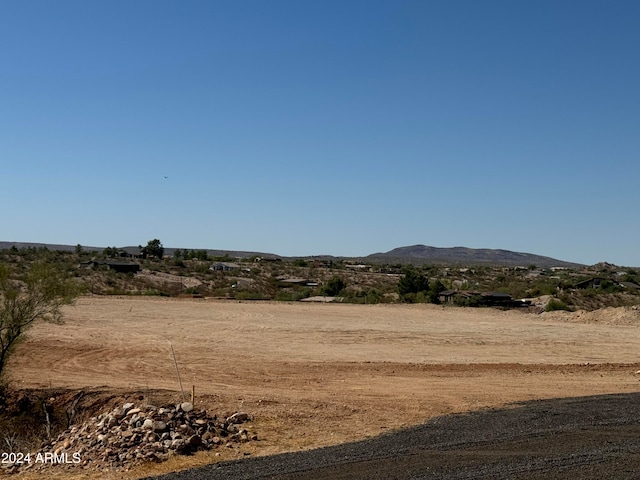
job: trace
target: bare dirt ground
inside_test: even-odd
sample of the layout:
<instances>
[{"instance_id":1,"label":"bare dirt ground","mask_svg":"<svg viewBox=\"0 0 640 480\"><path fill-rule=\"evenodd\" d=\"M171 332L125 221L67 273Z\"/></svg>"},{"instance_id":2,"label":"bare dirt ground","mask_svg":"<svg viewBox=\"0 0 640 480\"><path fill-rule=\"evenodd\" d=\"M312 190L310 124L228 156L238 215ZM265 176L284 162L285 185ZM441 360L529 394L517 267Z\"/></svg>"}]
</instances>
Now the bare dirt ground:
<instances>
[{"instance_id":1,"label":"bare dirt ground","mask_svg":"<svg viewBox=\"0 0 640 480\"><path fill-rule=\"evenodd\" d=\"M640 389L640 312L632 308L608 310L587 315L563 313L535 315L514 311L450 308L427 305L369 305L239 302L182 299L85 297L66 309L66 323L61 326L42 324L34 328L9 365L14 388L62 388L140 396L153 404L181 397L171 349L173 345L185 391L196 390L196 406L222 412L242 410L254 416L251 428L261 439L241 447L187 457L118 474L111 478L135 478L220 460L303 450L374 437L384 432L421 423L446 414L500 407L518 401L636 392ZM108 473L66 472L64 478L110 478Z\"/></svg>"}]
</instances>

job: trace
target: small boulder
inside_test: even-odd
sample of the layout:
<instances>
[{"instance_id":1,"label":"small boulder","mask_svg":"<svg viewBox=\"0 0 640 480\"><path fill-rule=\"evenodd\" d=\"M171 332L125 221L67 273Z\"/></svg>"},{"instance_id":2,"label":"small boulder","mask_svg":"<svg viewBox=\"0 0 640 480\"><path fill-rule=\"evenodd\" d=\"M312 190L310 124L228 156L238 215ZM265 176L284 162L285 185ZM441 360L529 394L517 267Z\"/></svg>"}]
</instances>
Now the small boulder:
<instances>
[{"instance_id":1,"label":"small boulder","mask_svg":"<svg viewBox=\"0 0 640 480\"><path fill-rule=\"evenodd\" d=\"M163 432L167 429L167 425L165 422L161 421L153 421L152 424L154 432L159 433Z\"/></svg>"},{"instance_id":2,"label":"small boulder","mask_svg":"<svg viewBox=\"0 0 640 480\"><path fill-rule=\"evenodd\" d=\"M249 419L249 415L246 413L242 412L238 412L234 414L227 418L227 423L232 424L237 424L245 422Z\"/></svg>"},{"instance_id":3,"label":"small boulder","mask_svg":"<svg viewBox=\"0 0 640 480\"><path fill-rule=\"evenodd\" d=\"M198 435L192 435L187 439L186 444L190 447L195 449L201 445L202 445L202 438Z\"/></svg>"}]
</instances>

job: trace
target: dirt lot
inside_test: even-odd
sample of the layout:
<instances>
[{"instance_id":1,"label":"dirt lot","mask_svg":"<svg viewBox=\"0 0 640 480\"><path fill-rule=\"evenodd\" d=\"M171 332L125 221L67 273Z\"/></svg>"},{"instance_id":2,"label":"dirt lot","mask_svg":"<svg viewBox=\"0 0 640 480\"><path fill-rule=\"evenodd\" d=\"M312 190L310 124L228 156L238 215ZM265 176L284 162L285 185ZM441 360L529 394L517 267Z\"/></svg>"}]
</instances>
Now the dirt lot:
<instances>
[{"instance_id":1,"label":"dirt lot","mask_svg":"<svg viewBox=\"0 0 640 480\"><path fill-rule=\"evenodd\" d=\"M211 452L133 470L127 475L132 478L214 461L305 449L373 437L389 430L414 425L444 414L503 406L516 401L639 391L640 311L627 308L584 314L559 313L536 315L512 311L448 308L429 305L353 305L216 301L183 299L85 297L66 309L66 324L59 326L41 324L32 330L10 365L12 385L18 388L60 387L97 392L115 392L123 397L136 393L152 403L179 398L179 386L170 346L174 349L185 391L195 385L197 406L220 412L243 410L254 416L251 427L262 440L220 452ZM79 478L92 477L89 472L72 472Z\"/></svg>"}]
</instances>

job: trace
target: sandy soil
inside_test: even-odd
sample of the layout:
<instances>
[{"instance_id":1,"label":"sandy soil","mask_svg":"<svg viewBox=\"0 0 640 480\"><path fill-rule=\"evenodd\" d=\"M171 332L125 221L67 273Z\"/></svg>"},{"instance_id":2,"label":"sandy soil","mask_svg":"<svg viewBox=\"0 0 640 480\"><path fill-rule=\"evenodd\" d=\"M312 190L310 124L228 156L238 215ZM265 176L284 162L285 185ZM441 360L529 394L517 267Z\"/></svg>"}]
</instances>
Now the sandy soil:
<instances>
[{"instance_id":1,"label":"sandy soil","mask_svg":"<svg viewBox=\"0 0 640 480\"><path fill-rule=\"evenodd\" d=\"M17 388L60 387L143 393L150 402L158 390L180 391L171 349L173 345L185 392L196 386L196 405L219 411L244 410L255 416L252 427L262 439L236 451L225 451L217 457L205 455L170 464L173 469L220 459L298 450L373 437L384 431L417 424L439 415L506 405L513 401L635 392L639 389L640 320L637 310L619 310L589 314L583 322L579 314L534 315L515 311L449 308L427 305L357 305L217 301L182 299L85 297L65 310L66 322L62 326L42 324L32 329L10 364L11 380ZM167 465L133 472L132 476L166 471Z\"/></svg>"}]
</instances>

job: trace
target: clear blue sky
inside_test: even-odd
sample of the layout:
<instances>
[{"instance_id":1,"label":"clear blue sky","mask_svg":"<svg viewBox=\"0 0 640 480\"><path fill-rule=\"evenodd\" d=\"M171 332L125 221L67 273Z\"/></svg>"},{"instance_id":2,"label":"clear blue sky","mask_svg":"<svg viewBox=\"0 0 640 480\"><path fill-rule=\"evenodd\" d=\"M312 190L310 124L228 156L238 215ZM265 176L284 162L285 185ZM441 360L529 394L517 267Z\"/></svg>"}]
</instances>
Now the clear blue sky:
<instances>
[{"instance_id":1,"label":"clear blue sky","mask_svg":"<svg viewBox=\"0 0 640 480\"><path fill-rule=\"evenodd\" d=\"M0 133L1 201L0 240L107 246L139 245L157 237L167 247L263 251L286 255L326 254L358 256L414 244L509 249L590 264L602 261L640 267L640 1L541 0L339 1L182 1L13 1L0 2Z\"/></svg>"}]
</instances>

